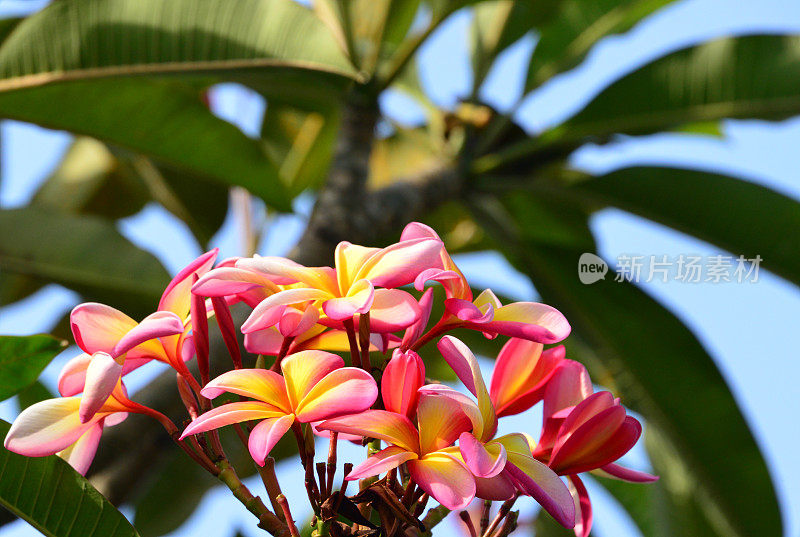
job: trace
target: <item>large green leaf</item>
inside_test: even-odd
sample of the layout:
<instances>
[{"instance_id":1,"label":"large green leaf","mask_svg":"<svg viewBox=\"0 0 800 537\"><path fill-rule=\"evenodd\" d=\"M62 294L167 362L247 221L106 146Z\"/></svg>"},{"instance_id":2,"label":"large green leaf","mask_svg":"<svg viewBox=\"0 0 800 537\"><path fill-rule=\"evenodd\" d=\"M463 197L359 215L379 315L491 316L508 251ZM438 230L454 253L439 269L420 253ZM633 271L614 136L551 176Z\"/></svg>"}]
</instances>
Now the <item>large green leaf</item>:
<instances>
[{"instance_id":1,"label":"large green leaf","mask_svg":"<svg viewBox=\"0 0 800 537\"><path fill-rule=\"evenodd\" d=\"M627 31L642 19L674 0L563 0L559 2L548 2L555 13L539 27L539 38L533 55L529 64L526 85L527 90L535 88L559 73L575 66L584 58L593 45L606 36Z\"/></svg>"},{"instance_id":2,"label":"large green leaf","mask_svg":"<svg viewBox=\"0 0 800 537\"><path fill-rule=\"evenodd\" d=\"M35 528L48 537L138 537L136 530L114 506L109 502L83 477L57 456L29 458L11 452L0 447L0 505L31 524ZM10 425L0 419L0 436L6 437Z\"/></svg>"},{"instance_id":3,"label":"large green leaf","mask_svg":"<svg viewBox=\"0 0 800 537\"><path fill-rule=\"evenodd\" d=\"M29 208L0 211L0 251L0 270L32 276L45 281L59 283L82 294L86 299L99 301L118 307L133 316L143 316L153 311L169 279L167 272L153 256L133 245L118 232L111 223L98 218L87 216L73 216Z\"/></svg>"},{"instance_id":4,"label":"large green leaf","mask_svg":"<svg viewBox=\"0 0 800 537\"><path fill-rule=\"evenodd\" d=\"M34 383L43 370L57 354L61 352L67 346L67 342L47 335L34 335L32 336L0 336L0 401L7 399Z\"/></svg>"},{"instance_id":5,"label":"large green leaf","mask_svg":"<svg viewBox=\"0 0 800 537\"><path fill-rule=\"evenodd\" d=\"M268 158L256 140L251 140L234 126L212 115L202 101L196 89L174 81L126 78L91 80L54 84L0 93L0 116L35 123L50 128L67 130L79 134L84 134L153 157L161 162L225 184L242 186L278 209L288 209L288 196L279 180L276 167Z\"/></svg>"},{"instance_id":6,"label":"large green leaf","mask_svg":"<svg viewBox=\"0 0 800 537\"><path fill-rule=\"evenodd\" d=\"M609 277L591 285L582 285L577 276L578 257L587 250L535 239L530 230L544 220L539 214L547 205L536 206L518 202L515 210L501 199L489 204L481 198L470 202L477 216L515 267L530 276L545 301L563 311L574 327L575 335L588 344L600 361L587 364L597 380L618 392L626 403L660 428L696 480L697 492L703 499L703 510L721 532L730 535L781 535L780 513L768 470L757 445L724 380L711 359L692 333L666 309L632 284L614 281ZM582 234L576 226L576 242L592 236L585 222ZM553 208L562 216L565 208ZM573 210L574 219L581 210ZM755 496L760 502L750 501Z\"/></svg>"},{"instance_id":7,"label":"large green leaf","mask_svg":"<svg viewBox=\"0 0 800 537\"><path fill-rule=\"evenodd\" d=\"M773 230L800 230L800 203L765 187L728 176L699 171L669 168L645 167L633 167L615 171L603 176L582 181L571 187L585 200L603 205L612 205L666 225L722 247L736 255L743 255L749 259L761 255L763 266L800 285L800 238L794 233L774 233Z\"/></svg>"},{"instance_id":8,"label":"large green leaf","mask_svg":"<svg viewBox=\"0 0 800 537\"><path fill-rule=\"evenodd\" d=\"M0 89L9 90L63 81L135 75L186 75L209 74L226 79L248 77L270 87L281 87L283 74L295 76L293 71L303 71L310 76L304 82L324 83L355 75L348 60L336 47L334 38L312 11L292 0L227 0L223 3L201 0L137 0L64 0L52 3L17 26L0 48Z\"/></svg>"},{"instance_id":9,"label":"large green leaf","mask_svg":"<svg viewBox=\"0 0 800 537\"><path fill-rule=\"evenodd\" d=\"M221 80L233 80L249 84L268 96L279 95L294 101L328 99L353 76L353 68L338 50L332 36L310 10L291 0L231 0L224 2L190 0L129 2L124 0L67 0L53 3L18 25L0 48L0 115L91 136L137 151L226 184L243 186L276 208L289 210L288 198L274 166L257 143L248 139L236 128L210 115L195 88L169 81L137 78L141 75L191 76L205 83Z\"/></svg>"},{"instance_id":10,"label":"large green leaf","mask_svg":"<svg viewBox=\"0 0 800 537\"><path fill-rule=\"evenodd\" d=\"M547 138L563 138L574 139L590 135L608 135L617 133L636 134L655 132L686 124L729 118L748 118L781 119L800 113L800 36L760 35L720 39L672 53L625 76L605 89L573 118L542 137Z\"/></svg>"}]
</instances>

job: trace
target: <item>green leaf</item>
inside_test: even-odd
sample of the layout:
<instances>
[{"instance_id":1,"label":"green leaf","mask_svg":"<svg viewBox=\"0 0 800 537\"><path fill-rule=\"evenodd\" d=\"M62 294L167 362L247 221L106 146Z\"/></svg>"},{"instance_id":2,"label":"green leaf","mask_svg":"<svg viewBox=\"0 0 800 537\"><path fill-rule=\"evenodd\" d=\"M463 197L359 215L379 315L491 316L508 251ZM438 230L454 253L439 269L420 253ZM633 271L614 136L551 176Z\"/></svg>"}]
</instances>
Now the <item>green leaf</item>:
<instances>
[{"instance_id":1,"label":"green leaf","mask_svg":"<svg viewBox=\"0 0 800 537\"><path fill-rule=\"evenodd\" d=\"M173 81L125 78L71 82L0 93L0 116L35 123L49 128L66 130L79 134L84 134L155 158L158 162L175 167L224 184L241 186L265 200L269 205L284 210L288 209L288 196L278 178L277 170L256 141L248 138L236 127L212 115L202 101L196 89Z\"/></svg>"},{"instance_id":2,"label":"green leaf","mask_svg":"<svg viewBox=\"0 0 800 537\"><path fill-rule=\"evenodd\" d=\"M568 341L577 336L588 344L599 361L587 363L596 380L620 394L624 403L640 413L660 429L696 479L698 491L705 498L704 511L717 529L727 535L778 535L782 533L780 511L767 467L756 443L730 391L711 358L690 331L670 312L632 284L614 281L609 277L591 285L580 284L576 269L580 254L590 250L536 240L529 227L543 219L533 213L541 209L530 205L523 211L502 211L502 200L488 205L480 198L470 202L476 216L516 268L529 275L544 301L560 309L573 325L574 333ZM582 234L592 237L586 222ZM576 227L576 240L582 235Z\"/></svg>"},{"instance_id":3,"label":"green leaf","mask_svg":"<svg viewBox=\"0 0 800 537\"><path fill-rule=\"evenodd\" d=\"M61 284L82 294L86 299L102 302L120 308L133 317L142 317L152 312L170 278L160 263L150 254L133 245L119 233L111 223L95 217L58 214L32 208L0 210L0 229L14 231L0 234L0 271L25 274L42 280Z\"/></svg>"},{"instance_id":4,"label":"green leaf","mask_svg":"<svg viewBox=\"0 0 800 537\"><path fill-rule=\"evenodd\" d=\"M57 456L29 458L11 452L0 447L0 505L26 521L47 537L138 537L136 530L114 506L109 502L83 477ZM6 437L10 425L0 419L0 436Z\"/></svg>"},{"instance_id":5,"label":"green leaf","mask_svg":"<svg viewBox=\"0 0 800 537\"><path fill-rule=\"evenodd\" d=\"M687 233L749 259L762 256L762 266L800 285L800 237L793 233L769 233L770 229L787 230L800 229L800 203L768 188L729 176L693 170L651 167L631 167L580 182L571 188L588 201L603 205L611 205Z\"/></svg>"},{"instance_id":6,"label":"green leaf","mask_svg":"<svg viewBox=\"0 0 800 537\"><path fill-rule=\"evenodd\" d=\"M557 74L576 66L599 40L607 36L626 32L641 20L674 0L563 0L559 2L546 2L552 7L549 19L539 26L539 38L528 68L526 89L530 90L539 86Z\"/></svg>"},{"instance_id":7,"label":"green leaf","mask_svg":"<svg viewBox=\"0 0 800 537\"><path fill-rule=\"evenodd\" d=\"M7 399L34 383L46 366L67 346L67 342L47 335L34 335L32 336L0 336L0 401Z\"/></svg>"},{"instance_id":8,"label":"green leaf","mask_svg":"<svg viewBox=\"0 0 800 537\"><path fill-rule=\"evenodd\" d=\"M109 77L149 75L213 76L221 79L248 80L284 91L283 82L296 82L297 71L304 73L306 82L333 83L356 74L348 60L336 47L334 38L312 11L291 0L227 0L223 2L209 2L202 0L174 0L165 3L160 0L64 0L50 4L18 25L0 49L0 89L9 90L59 82Z\"/></svg>"},{"instance_id":9,"label":"green leaf","mask_svg":"<svg viewBox=\"0 0 800 537\"><path fill-rule=\"evenodd\" d=\"M760 35L720 39L672 53L625 76L605 89L571 120L542 135L546 139L565 139L572 140L586 136L604 136L617 133L636 134L655 132L689 123L704 122L728 118L748 118L781 119L800 113L800 36Z\"/></svg>"}]
</instances>

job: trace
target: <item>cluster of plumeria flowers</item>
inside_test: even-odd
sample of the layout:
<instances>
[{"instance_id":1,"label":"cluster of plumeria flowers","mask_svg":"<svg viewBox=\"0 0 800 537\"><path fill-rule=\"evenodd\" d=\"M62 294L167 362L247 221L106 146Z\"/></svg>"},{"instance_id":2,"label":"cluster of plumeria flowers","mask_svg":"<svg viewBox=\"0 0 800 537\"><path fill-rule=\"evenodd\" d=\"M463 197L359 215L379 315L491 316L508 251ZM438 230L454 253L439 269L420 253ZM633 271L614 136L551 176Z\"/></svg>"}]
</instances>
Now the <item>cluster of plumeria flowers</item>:
<instances>
[{"instance_id":1,"label":"cluster of plumeria flowers","mask_svg":"<svg viewBox=\"0 0 800 537\"><path fill-rule=\"evenodd\" d=\"M72 335L83 353L68 362L57 381L61 397L30 405L15 420L4 442L7 449L30 457L58 454L83 474L89 469L104 428L120 423L131 412L155 417L185 452L224 483L259 519L259 526L276 535L299 535L268 454L291 429L297 443L318 534L353 535L379 531L389 537L428 530L450 510L463 510L476 498L485 499L479 532L464 510L461 515L472 536L505 536L515 528L514 500L530 495L559 523L586 537L592 526L591 503L579 473L590 472L634 482L654 481L656 477L614 463L634 446L641 434L641 426L609 391L596 392L583 365L565 357L564 346L550 346L568 337L571 328L562 314L550 306L526 301L503 305L489 289L476 297L433 229L413 222L406 227L399 242L380 250L341 242L335 250L335 267L306 267L280 257L233 258L215 264L217 251L207 252L181 271L166 288L156 311L139 323L114 308L96 303L79 304L71 314ZM123 381L124 375L155 359L176 370L177 387L190 417L182 431L164 414L130 400ZM217 429L232 424L260 470L272 510L244 486L227 459ZM487 338L509 337L498 354L489 388L468 345L446 332L456 329L478 330ZM497 436L498 419L528 410L543 401L543 422L538 441L526 432ZM427 379L419 348L432 342L465 388L461 391ZM216 318L234 368L210 380L208 319ZM340 488L333 491L339 441L351 441L367 446L367 459L355 466L347 462ZM257 357L254 368L244 368L230 306L242 302L253 311L241 326L245 349ZM431 281L440 283L445 295L442 317L429 328L434 296ZM329 438L327 461L315 463L314 436ZM504 502L491 524L488 519L492 501ZM347 482L360 480L360 492L346 496ZM420 519L431 497L440 504ZM196 359L199 381L186 363ZM214 400L226 392L228 402L214 406ZM413 285L419 297L402 288Z\"/></svg>"}]
</instances>

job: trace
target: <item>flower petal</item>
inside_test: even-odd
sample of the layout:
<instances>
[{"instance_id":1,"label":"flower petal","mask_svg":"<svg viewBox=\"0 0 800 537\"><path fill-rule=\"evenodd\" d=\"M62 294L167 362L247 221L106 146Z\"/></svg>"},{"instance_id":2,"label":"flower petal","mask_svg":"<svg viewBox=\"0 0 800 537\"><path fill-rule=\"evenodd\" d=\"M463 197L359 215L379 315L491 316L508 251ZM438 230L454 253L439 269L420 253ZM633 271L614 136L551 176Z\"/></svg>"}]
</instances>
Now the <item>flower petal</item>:
<instances>
[{"instance_id":1,"label":"flower petal","mask_svg":"<svg viewBox=\"0 0 800 537\"><path fill-rule=\"evenodd\" d=\"M562 360L548 382L545 389L543 411L544 418L552 417L558 412L564 409L578 404L593 394L593 388L588 372L584 366L578 362L571 360Z\"/></svg>"},{"instance_id":2,"label":"flower petal","mask_svg":"<svg viewBox=\"0 0 800 537\"><path fill-rule=\"evenodd\" d=\"M420 453L424 455L452 445L462 433L471 429L473 425L471 421L464 412L460 404L452 398L427 392L421 394L418 405L417 416L419 427Z\"/></svg>"},{"instance_id":3,"label":"flower petal","mask_svg":"<svg viewBox=\"0 0 800 537\"><path fill-rule=\"evenodd\" d=\"M529 302L517 302L495 309L494 318L491 323L491 330L501 334L530 339L547 344L556 343L564 339L569 335L571 328L567 320L557 309L544 304Z\"/></svg>"},{"instance_id":4,"label":"flower petal","mask_svg":"<svg viewBox=\"0 0 800 537\"><path fill-rule=\"evenodd\" d=\"M102 433L104 420L100 420L92 425L77 441L63 450L56 454L63 459L79 473L84 476L89 468L97 450Z\"/></svg>"},{"instance_id":5,"label":"flower petal","mask_svg":"<svg viewBox=\"0 0 800 537\"><path fill-rule=\"evenodd\" d=\"M112 354L114 346L131 330L137 326L137 322L122 312L104 304L94 303L84 303L75 307L70 314L70 323L72 332L77 345L86 353L91 354L100 351Z\"/></svg>"},{"instance_id":6,"label":"flower petal","mask_svg":"<svg viewBox=\"0 0 800 537\"><path fill-rule=\"evenodd\" d=\"M182 320L178 316L171 312L161 311L157 311L147 317L140 323L125 334L117 343L109 354L113 357L121 356L133 348L147 341L156 339L162 337L184 333L184 325Z\"/></svg>"},{"instance_id":7,"label":"flower petal","mask_svg":"<svg viewBox=\"0 0 800 537\"><path fill-rule=\"evenodd\" d=\"M402 415L382 410L367 410L361 413L329 419L319 424L318 429L327 430L379 439L407 450L417 453L419 449L419 434L409 419Z\"/></svg>"},{"instance_id":8,"label":"flower petal","mask_svg":"<svg viewBox=\"0 0 800 537\"><path fill-rule=\"evenodd\" d=\"M479 439L486 441L493 436L497 428L497 417L476 358L469 348L460 340L451 336L445 336L437 343L437 348L458 377L471 393L476 396L483 421L482 427L474 432Z\"/></svg>"},{"instance_id":9,"label":"flower petal","mask_svg":"<svg viewBox=\"0 0 800 537\"><path fill-rule=\"evenodd\" d=\"M641 426L635 418L626 416L624 408L617 406L605 410L590 419L564 440L560 437L554 448L548 465L560 474L573 474L598 468L618 459L633 447L641 434Z\"/></svg>"},{"instance_id":10,"label":"flower petal","mask_svg":"<svg viewBox=\"0 0 800 537\"><path fill-rule=\"evenodd\" d=\"M460 320L465 322L479 324L487 323L493 319L494 315L494 308L490 305L482 310L473 303L465 299L449 298L444 301L446 311Z\"/></svg>"},{"instance_id":11,"label":"flower petal","mask_svg":"<svg viewBox=\"0 0 800 537\"><path fill-rule=\"evenodd\" d=\"M614 463L610 463L601 467L597 470L595 472L605 477L636 483L645 483L657 481L659 477L645 472L634 470Z\"/></svg>"},{"instance_id":12,"label":"flower petal","mask_svg":"<svg viewBox=\"0 0 800 537\"><path fill-rule=\"evenodd\" d=\"M281 291L270 296L259 303L241 327L242 332L246 334L258 330L272 326L278 323L286 306L297 304L329 297L329 294L321 290L308 288L296 288Z\"/></svg>"},{"instance_id":13,"label":"flower petal","mask_svg":"<svg viewBox=\"0 0 800 537\"><path fill-rule=\"evenodd\" d=\"M108 399L120 379L123 366L108 354L103 352L97 352L91 358L86 370L84 391L79 408L79 418L82 423L89 421Z\"/></svg>"},{"instance_id":14,"label":"flower petal","mask_svg":"<svg viewBox=\"0 0 800 537\"><path fill-rule=\"evenodd\" d=\"M322 309L329 318L340 321L351 318L356 314L361 314L369 311L373 303L375 291L372 284L368 280L362 279L355 282L350 288L346 296L328 299L322 305Z\"/></svg>"},{"instance_id":15,"label":"flower petal","mask_svg":"<svg viewBox=\"0 0 800 537\"><path fill-rule=\"evenodd\" d=\"M96 414L89 422L81 423L78 414L81 399L77 397L68 397L45 400L25 408L14 421L9 430L4 442L6 448L16 453L28 456L43 456L50 455L63 450L75 442L97 422L104 417L100 414Z\"/></svg>"},{"instance_id":16,"label":"flower petal","mask_svg":"<svg viewBox=\"0 0 800 537\"><path fill-rule=\"evenodd\" d=\"M592 525L592 509L589 497L588 492L580 479L577 475L572 475L567 478L570 484L570 491L575 501L576 507L576 522L574 530L577 537L589 537Z\"/></svg>"},{"instance_id":17,"label":"flower petal","mask_svg":"<svg viewBox=\"0 0 800 537\"><path fill-rule=\"evenodd\" d=\"M509 476L507 470L503 470L500 474L490 478L485 478L475 477L476 487L476 497L486 500L499 501L504 501L512 498L517 491L517 489L513 481Z\"/></svg>"},{"instance_id":18,"label":"flower petal","mask_svg":"<svg viewBox=\"0 0 800 537\"><path fill-rule=\"evenodd\" d=\"M421 312L419 305L415 298L405 291L397 289L375 289L373 301L370 311L370 332L384 333L402 330L413 324L419 319Z\"/></svg>"},{"instance_id":19,"label":"flower petal","mask_svg":"<svg viewBox=\"0 0 800 537\"><path fill-rule=\"evenodd\" d=\"M422 458L408 461L407 465L411 477L417 484L421 488L449 510L463 509L475 498L476 489L475 479L467 468L453 457L447 454L439 452L429 454Z\"/></svg>"},{"instance_id":20,"label":"flower petal","mask_svg":"<svg viewBox=\"0 0 800 537\"><path fill-rule=\"evenodd\" d=\"M475 436L468 432L464 432L459 437L459 447L463 460L474 476L484 478L490 478L496 476L504 469L506 462L506 452L502 444L496 443L485 445L476 439Z\"/></svg>"},{"instance_id":21,"label":"flower petal","mask_svg":"<svg viewBox=\"0 0 800 537\"><path fill-rule=\"evenodd\" d=\"M419 299L418 306L420 313L419 317L412 325L408 327L402 339L401 348L406 349L410 347L415 342L420 338L428 324L433 304L433 290L428 288Z\"/></svg>"},{"instance_id":22,"label":"flower petal","mask_svg":"<svg viewBox=\"0 0 800 537\"><path fill-rule=\"evenodd\" d=\"M542 399L549 380L555 372L557 366L564 357L565 351L563 345L542 352L543 347L540 343L512 337L503 347L498 355L490 386L490 395L499 417L521 413L536 404Z\"/></svg>"},{"instance_id":23,"label":"flower petal","mask_svg":"<svg viewBox=\"0 0 800 537\"><path fill-rule=\"evenodd\" d=\"M378 394L377 384L370 374L361 369L352 367L345 367L332 371L315 384L297 405L294 412L300 422L307 423L326 419L345 414L356 413L370 408L377 398Z\"/></svg>"},{"instance_id":24,"label":"flower petal","mask_svg":"<svg viewBox=\"0 0 800 537\"><path fill-rule=\"evenodd\" d=\"M300 402L322 378L332 371L344 366L344 361L338 356L329 352L314 350L305 350L288 356L280 363L286 387L288 398L292 408L296 408Z\"/></svg>"},{"instance_id":25,"label":"flower petal","mask_svg":"<svg viewBox=\"0 0 800 537\"><path fill-rule=\"evenodd\" d=\"M358 273L368 259L381 250L378 248L366 247L353 244L347 241L342 241L337 245L334 255L338 287L340 294L344 295L357 279Z\"/></svg>"},{"instance_id":26,"label":"flower petal","mask_svg":"<svg viewBox=\"0 0 800 537\"><path fill-rule=\"evenodd\" d=\"M260 272L229 266L216 268L201 276L191 289L192 293L206 297L221 297L241 294L259 287L264 287L271 294L281 290L272 281Z\"/></svg>"},{"instance_id":27,"label":"flower petal","mask_svg":"<svg viewBox=\"0 0 800 537\"><path fill-rule=\"evenodd\" d=\"M412 239L396 243L385 248L372 255L363 265L359 271L356 279L364 278L370 280L376 287L393 288L412 283L420 272L426 269L440 265L440 260L443 244L439 239Z\"/></svg>"},{"instance_id":28,"label":"flower petal","mask_svg":"<svg viewBox=\"0 0 800 537\"><path fill-rule=\"evenodd\" d=\"M84 388L86 377L86 370L88 369L92 356L86 353L81 353L68 361L61 370L57 383L57 388L60 395L64 397L68 397L76 395L82 392Z\"/></svg>"},{"instance_id":29,"label":"flower petal","mask_svg":"<svg viewBox=\"0 0 800 537\"><path fill-rule=\"evenodd\" d=\"M226 372L212 380L201 390L201 394L211 400L224 392L228 392L255 399L269 404L286 413L292 413L283 378L278 373L262 369L240 369Z\"/></svg>"},{"instance_id":30,"label":"flower petal","mask_svg":"<svg viewBox=\"0 0 800 537\"><path fill-rule=\"evenodd\" d=\"M529 456L509 452L508 457L507 469L522 491L531 496L562 525L567 528L573 528L575 524L575 506L571 495L566 485L549 467Z\"/></svg>"},{"instance_id":31,"label":"flower petal","mask_svg":"<svg viewBox=\"0 0 800 537\"><path fill-rule=\"evenodd\" d=\"M248 442L248 449L255 462L260 466L264 466L266 459L274 445L280 440L293 424L295 417L291 413L280 417L266 419L257 424L253 429L250 434Z\"/></svg>"},{"instance_id":32,"label":"flower petal","mask_svg":"<svg viewBox=\"0 0 800 537\"><path fill-rule=\"evenodd\" d=\"M200 256L180 271L170 282L162 295L159 303L158 310L172 312L183 318L187 317L190 309L191 291L193 284L194 275L201 276L208 272L214 264L218 251L218 247Z\"/></svg>"},{"instance_id":33,"label":"flower petal","mask_svg":"<svg viewBox=\"0 0 800 537\"><path fill-rule=\"evenodd\" d=\"M290 307L285 310L278 324L278 331L285 337L296 337L309 331L317 322L319 318L319 312L318 308L312 305L307 307L303 310Z\"/></svg>"},{"instance_id":34,"label":"flower petal","mask_svg":"<svg viewBox=\"0 0 800 537\"><path fill-rule=\"evenodd\" d=\"M338 295L338 288L335 271L329 267L305 267L286 258L266 256L258 256L251 258L241 258L236 263L236 267L260 272L275 284L282 285L300 282L310 287L326 291L334 295Z\"/></svg>"},{"instance_id":35,"label":"flower petal","mask_svg":"<svg viewBox=\"0 0 800 537\"><path fill-rule=\"evenodd\" d=\"M349 481L375 476L393 469L410 460L417 458L417 454L394 445L388 447L369 457L362 463L357 466L348 474L346 479Z\"/></svg>"},{"instance_id":36,"label":"flower petal","mask_svg":"<svg viewBox=\"0 0 800 537\"><path fill-rule=\"evenodd\" d=\"M416 352L410 350L403 353L397 349L384 370L381 380L381 392L383 404L386 410L411 417L415 413L419 396L418 389L424 384L425 374L425 367L423 361Z\"/></svg>"},{"instance_id":37,"label":"flower petal","mask_svg":"<svg viewBox=\"0 0 800 537\"><path fill-rule=\"evenodd\" d=\"M229 403L208 411L192 421L183 432L180 439L190 435L197 434L228 425L245 421L283 417L285 413L275 409L272 405L255 401Z\"/></svg>"}]
</instances>

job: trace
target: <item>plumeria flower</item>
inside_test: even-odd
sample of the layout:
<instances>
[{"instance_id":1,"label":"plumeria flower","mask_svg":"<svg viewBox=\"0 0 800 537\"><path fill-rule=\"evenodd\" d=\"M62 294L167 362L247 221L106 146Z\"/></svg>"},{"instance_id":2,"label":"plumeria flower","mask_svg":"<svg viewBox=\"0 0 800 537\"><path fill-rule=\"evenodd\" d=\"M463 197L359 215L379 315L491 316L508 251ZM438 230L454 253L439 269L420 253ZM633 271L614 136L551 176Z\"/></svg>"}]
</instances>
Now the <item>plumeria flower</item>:
<instances>
[{"instance_id":1,"label":"plumeria flower","mask_svg":"<svg viewBox=\"0 0 800 537\"><path fill-rule=\"evenodd\" d=\"M72 386L80 386L84 393L80 415L82 420L87 421L107 398L122 376L151 360L166 362L185 376L190 376L183 361L190 359L195 351L191 341L191 294L192 276L210 270L216 256L216 249L199 257L179 273L170 283L163 294L159 304L159 309L139 323L115 308L97 303L83 303L72 310L70 317L71 329L77 345L92 358L88 367L67 367L76 377L72 381ZM86 358L78 356L79 361Z\"/></svg>"},{"instance_id":2,"label":"plumeria flower","mask_svg":"<svg viewBox=\"0 0 800 537\"><path fill-rule=\"evenodd\" d=\"M281 362L282 376L275 372L261 369L243 369L226 372L213 380L202 389L202 396L212 399L227 391L255 400L229 403L208 411L191 422L182 434L181 438L243 421L260 420L249 435L248 448L253 459L262 467L273 447L295 422L310 423L349 413L360 412L370 407L378 397L378 390L374 379L366 372L358 368L344 367L344 362L339 356L323 351L307 350L288 356Z\"/></svg>"},{"instance_id":3,"label":"plumeria flower","mask_svg":"<svg viewBox=\"0 0 800 537\"><path fill-rule=\"evenodd\" d=\"M449 450L461 433L471 428L471 423L459 405L453 400L433 394L422 394L419 400L417 411L418 429L405 415L383 410L370 410L360 413L327 420L318 425L319 429L379 439L389 443L388 447L371 456L348 474L347 480L356 480L384 473L405 463L414 482L448 509L461 509L468 505L475 496L476 487L474 478L462 461Z\"/></svg>"},{"instance_id":4,"label":"plumeria flower","mask_svg":"<svg viewBox=\"0 0 800 537\"><path fill-rule=\"evenodd\" d=\"M80 413L83 397L77 396L56 398L39 402L24 409L14 421L4 441L4 446L9 450L22 455L36 457L57 454L63 458L79 472L84 475L89 467L97 449L103 427L115 425L124 420L129 412L148 414L155 413L152 410L128 399L124 386L119 380L108 398L100 404L89 420L81 420Z\"/></svg>"},{"instance_id":5,"label":"plumeria flower","mask_svg":"<svg viewBox=\"0 0 800 537\"><path fill-rule=\"evenodd\" d=\"M486 386L475 356L463 342L453 336L444 336L437 346L442 355L468 390L477 400L477 405L467 396L448 387L437 385L429 385L422 388L422 393L437 393L458 403L472 422L471 431L462 432L458 441L460 456L475 477L478 485L478 497L493 500L507 500L518 490L533 497L561 524L569 528L574 527L575 513L572 498L567 487L549 467L532 457L530 444L523 434L512 434L495 438L498 420L493 401Z\"/></svg>"},{"instance_id":6,"label":"plumeria flower","mask_svg":"<svg viewBox=\"0 0 800 537\"><path fill-rule=\"evenodd\" d=\"M213 271L195 285L194 292L207 296L242 293L257 287L269 288L270 294L258 304L241 329L245 334L277 324L287 308L303 305L300 309L304 310L308 303L318 304L323 313L319 323L341 329L341 323L357 314L370 313L370 329L374 332L391 332L406 328L420 316L417 302L409 293L395 288L413 282L419 273L438 262L442 245L440 240L423 238L405 240L382 249L365 247L343 242L337 246L335 254L335 267L305 267L281 257L257 257L236 260L234 270L227 269L224 273Z\"/></svg>"},{"instance_id":7,"label":"plumeria flower","mask_svg":"<svg viewBox=\"0 0 800 537\"><path fill-rule=\"evenodd\" d=\"M539 442L532 451L534 457L544 462L560 475L567 475L575 503L579 507L578 520L575 530L578 537L587 537L591 529L592 518L591 505L586 489L577 474L586 471L596 471L602 475L632 482L651 482L657 480L656 476L623 467L613 463L634 446L641 434L641 425L633 416L628 416L617 398L607 391L594 393L588 373L583 365L571 360L563 360L550 380L544 394L544 424Z\"/></svg>"}]
</instances>

